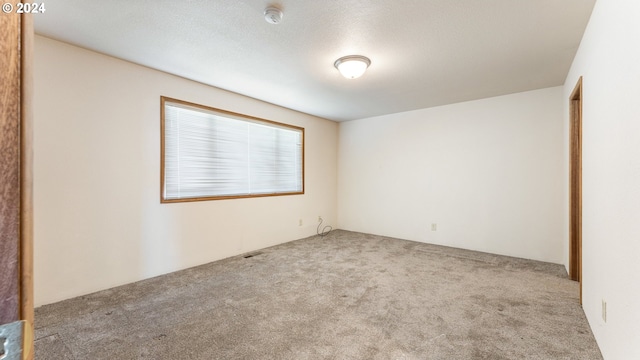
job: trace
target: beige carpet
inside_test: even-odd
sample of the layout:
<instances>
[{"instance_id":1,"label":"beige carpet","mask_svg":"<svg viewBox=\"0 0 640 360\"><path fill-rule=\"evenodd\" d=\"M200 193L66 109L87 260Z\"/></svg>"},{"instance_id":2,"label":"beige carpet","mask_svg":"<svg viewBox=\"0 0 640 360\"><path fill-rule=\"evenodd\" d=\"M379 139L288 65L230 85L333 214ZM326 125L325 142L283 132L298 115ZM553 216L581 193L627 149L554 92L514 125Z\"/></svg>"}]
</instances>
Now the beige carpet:
<instances>
[{"instance_id":1,"label":"beige carpet","mask_svg":"<svg viewBox=\"0 0 640 360\"><path fill-rule=\"evenodd\" d=\"M36 360L161 359L562 359L602 359L578 300L578 284L568 280L563 266L344 231L334 231L325 237L316 236L262 250L250 257L241 256L42 307L36 309Z\"/></svg>"}]
</instances>

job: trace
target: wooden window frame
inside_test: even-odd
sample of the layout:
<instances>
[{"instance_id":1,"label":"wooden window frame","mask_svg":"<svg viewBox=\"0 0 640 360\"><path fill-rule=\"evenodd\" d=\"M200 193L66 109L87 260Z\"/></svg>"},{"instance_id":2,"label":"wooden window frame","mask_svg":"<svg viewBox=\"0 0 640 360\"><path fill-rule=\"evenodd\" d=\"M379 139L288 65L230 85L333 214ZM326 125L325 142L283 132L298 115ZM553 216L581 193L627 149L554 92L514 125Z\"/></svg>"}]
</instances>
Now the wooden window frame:
<instances>
[{"instance_id":1,"label":"wooden window frame","mask_svg":"<svg viewBox=\"0 0 640 360\"><path fill-rule=\"evenodd\" d=\"M305 129L301 127L252 116L217 108L194 103L165 96L161 96L160 106L161 114L160 118L161 126L161 163L160 170L161 174L160 191L160 199L161 203L174 203L217 200L240 199L278 196L301 195L305 194ZM275 193L248 194L194 197L173 199L166 199L164 194L165 182L165 103L167 102L182 105L199 109L209 112L213 112L232 117L238 117L245 120L245 121L292 129L301 132L302 141L301 152L302 190L289 192Z\"/></svg>"}]
</instances>

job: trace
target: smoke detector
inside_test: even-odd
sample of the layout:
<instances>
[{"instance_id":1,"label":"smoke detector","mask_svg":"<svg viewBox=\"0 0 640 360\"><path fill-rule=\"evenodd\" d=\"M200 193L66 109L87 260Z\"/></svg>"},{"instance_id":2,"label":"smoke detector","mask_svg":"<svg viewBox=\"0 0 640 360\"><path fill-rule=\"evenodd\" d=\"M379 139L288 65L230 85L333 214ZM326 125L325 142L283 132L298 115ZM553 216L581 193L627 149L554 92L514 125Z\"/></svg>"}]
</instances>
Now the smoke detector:
<instances>
[{"instance_id":1,"label":"smoke detector","mask_svg":"<svg viewBox=\"0 0 640 360\"><path fill-rule=\"evenodd\" d=\"M283 13L281 10L273 6L272 6L265 8L264 15L265 19L268 23L273 24L278 24L282 21Z\"/></svg>"}]
</instances>

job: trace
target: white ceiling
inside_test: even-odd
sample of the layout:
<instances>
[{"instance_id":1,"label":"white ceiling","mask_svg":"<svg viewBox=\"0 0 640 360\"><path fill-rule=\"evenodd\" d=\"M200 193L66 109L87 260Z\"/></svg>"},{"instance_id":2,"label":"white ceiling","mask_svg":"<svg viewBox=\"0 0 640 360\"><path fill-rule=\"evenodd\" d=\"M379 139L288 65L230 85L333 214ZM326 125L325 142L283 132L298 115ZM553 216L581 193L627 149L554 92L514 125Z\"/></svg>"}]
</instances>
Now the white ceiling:
<instances>
[{"instance_id":1,"label":"white ceiling","mask_svg":"<svg viewBox=\"0 0 640 360\"><path fill-rule=\"evenodd\" d=\"M39 34L292 109L337 121L357 119L554 86L563 84L596 0L240 0L133 1L129 0L56 0L46 3L46 13L35 15L35 30ZM337 58L352 54L366 55L373 62L363 77L353 80L344 79L332 65ZM277 26L264 21L263 10L273 3L284 11L283 21Z\"/></svg>"}]
</instances>

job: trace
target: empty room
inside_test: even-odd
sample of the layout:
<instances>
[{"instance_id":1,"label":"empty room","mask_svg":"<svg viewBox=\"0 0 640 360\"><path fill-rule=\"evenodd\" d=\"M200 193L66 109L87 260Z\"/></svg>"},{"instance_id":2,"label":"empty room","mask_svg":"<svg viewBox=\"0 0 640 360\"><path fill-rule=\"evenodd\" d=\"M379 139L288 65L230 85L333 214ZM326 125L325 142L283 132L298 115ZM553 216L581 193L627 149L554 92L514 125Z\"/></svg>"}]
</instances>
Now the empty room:
<instances>
[{"instance_id":1,"label":"empty room","mask_svg":"<svg viewBox=\"0 0 640 360\"><path fill-rule=\"evenodd\" d=\"M557 0L257 1L54 1L21 6L32 16L33 122L33 340L37 359L640 359L640 44L640 2L631 0ZM3 17L18 16L15 9L3 6Z\"/></svg>"}]
</instances>

